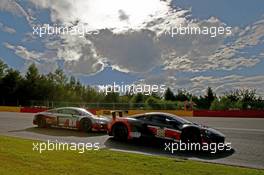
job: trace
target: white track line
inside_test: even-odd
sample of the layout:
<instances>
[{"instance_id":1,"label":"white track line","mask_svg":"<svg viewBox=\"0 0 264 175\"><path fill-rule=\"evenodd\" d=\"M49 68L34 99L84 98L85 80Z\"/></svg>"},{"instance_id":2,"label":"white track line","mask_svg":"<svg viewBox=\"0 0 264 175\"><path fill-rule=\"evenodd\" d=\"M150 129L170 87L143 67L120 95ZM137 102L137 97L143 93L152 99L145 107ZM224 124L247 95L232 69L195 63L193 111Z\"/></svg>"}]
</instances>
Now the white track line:
<instances>
[{"instance_id":1,"label":"white track line","mask_svg":"<svg viewBox=\"0 0 264 175\"><path fill-rule=\"evenodd\" d=\"M230 128L218 127L215 129L224 130L229 130L240 131L244 131L259 132L264 132L264 130L262 129L254 129L240 128Z\"/></svg>"}]
</instances>

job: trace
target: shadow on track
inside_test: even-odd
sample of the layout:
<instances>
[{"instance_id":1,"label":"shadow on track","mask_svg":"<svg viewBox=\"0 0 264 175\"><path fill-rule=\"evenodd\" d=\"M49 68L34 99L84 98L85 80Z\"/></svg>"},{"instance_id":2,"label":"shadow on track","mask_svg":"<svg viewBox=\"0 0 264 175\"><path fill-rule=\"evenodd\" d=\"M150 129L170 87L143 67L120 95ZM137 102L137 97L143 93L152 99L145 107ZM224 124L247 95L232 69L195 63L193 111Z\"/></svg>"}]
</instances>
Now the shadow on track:
<instances>
[{"instance_id":1,"label":"shadow on track","mask_svg":"<svg viewBox=\"0 0 264 175\"><path fill-rule=\"evenodd\" d=\"M160 140L155 140L139 139L126 142L121 142L117 141L112 138L109 138L105 143L106 147L112 149L120 150L143 153L144 154L156 155L172 157L177 156L177 158L183 158L181 159L192 158L197 158L205 160L211 160L223 158L231 156L235 151L236 150L232 149L229 151L223 151L215 153L206 152L198 151L174 151L173 155L171 152L165 150L165 142Z\"/></svg>"},{"instance_id":2,"label":"shadow on track","mask_svg":"<svg viewBox=\"0 0 264 175\"><path fill-rule=\"evenodd\" d=\"M106 132L92 132L88 133L76 130L71 129L57 128L45 128L32 127L28 128L20 130L16 130L8 131L9 132L30 132L38 134L46 135L51 136L66 136L83 137L90 137L101 136L106 135Z\"/></svg>"}]
</instances>

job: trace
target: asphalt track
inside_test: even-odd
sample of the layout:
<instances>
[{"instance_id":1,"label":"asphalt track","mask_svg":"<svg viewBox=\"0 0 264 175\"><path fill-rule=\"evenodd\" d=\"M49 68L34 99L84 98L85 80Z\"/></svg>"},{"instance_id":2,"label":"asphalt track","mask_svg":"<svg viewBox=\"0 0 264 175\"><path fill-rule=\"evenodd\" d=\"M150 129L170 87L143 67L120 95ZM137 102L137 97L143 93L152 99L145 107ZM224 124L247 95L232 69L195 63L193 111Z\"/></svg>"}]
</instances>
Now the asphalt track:
<instances>
[{"instance_id":1,"label":"asphalt track","mask_svg":"<svg viewBox=\"0 0 264 175\"><path fill-rule=\"evenodd\" d=\"M188 117L187 119L201 124L210 126L219 130L225 134L227 142L231 142L233 150L232 151L215 154L182 152L177 152L173 154L164 150L165 146L163 145L155 145L150 141L146 142L134 141L126 143L116 142L104 133L85 133L73 130L64 129L48 128L43 129L35 127L32 123L33 114L5 112L0 112L0 135L5 135L31 139L47 141L48 140L53 141L66 142L99 143L101 147L106 147L114 150L125 151L155 155L159 155L187 159L191 159L203 161L207 161L217 163L250 167L255 168L264 169L264 119L258 118L232 118L200 117Z\"/></svg>"}]
</instances>

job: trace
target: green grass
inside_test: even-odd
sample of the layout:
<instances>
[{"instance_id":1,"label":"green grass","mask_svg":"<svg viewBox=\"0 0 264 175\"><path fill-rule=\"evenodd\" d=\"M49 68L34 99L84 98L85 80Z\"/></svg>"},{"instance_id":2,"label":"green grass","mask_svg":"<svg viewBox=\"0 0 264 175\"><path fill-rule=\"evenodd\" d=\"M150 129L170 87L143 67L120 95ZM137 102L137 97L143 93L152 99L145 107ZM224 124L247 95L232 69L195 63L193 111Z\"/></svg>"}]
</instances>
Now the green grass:
<instances>
[{"instance_id":1,"label":"green grass","mask_svg":"<svg viewBox=\"0 0 264 175\"><path fill-rule=\"evenodd\" d=\"M90 174L97 175L108 175L113 174L117 175L126 174L134 175L141 174L162 175L160 174L187 175L211 175L209 174L218 175L227 175L264 174L264 170L259 170L237 167L228 166L191 161L155 156L149 156L137 154L119 152L103 149L96 151L87 151L83 154L80 154L74 151L46 151L40 154L38 151L32 151L32 144L37 141L14 138L12 137L0 136L0 175L12 174L24 174L28 175L33 174L44 175L53 174L75 174L86 175Z\"/></svg>"}]
</instances>

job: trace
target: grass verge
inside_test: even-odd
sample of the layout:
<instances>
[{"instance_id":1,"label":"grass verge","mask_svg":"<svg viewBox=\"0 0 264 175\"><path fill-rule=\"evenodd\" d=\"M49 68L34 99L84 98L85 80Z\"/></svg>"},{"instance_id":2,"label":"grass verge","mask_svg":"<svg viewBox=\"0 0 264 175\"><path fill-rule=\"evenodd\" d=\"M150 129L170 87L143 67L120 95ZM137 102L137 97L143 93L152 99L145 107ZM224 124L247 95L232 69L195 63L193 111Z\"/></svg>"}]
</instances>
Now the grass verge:
<instances>
[{"instance_id":1,"label":"grass verge","mask_svg":"<svg viewBox=\"0 0 264 175\"><path fill-rule=\"evenodd\" d=\"M182 160L156 156L149 156L137 154L119 152L103 149L96 151L87 151L83 154L73 151L46 151L40 154L39 152L32 150L33 146L32 144L38 142L38 141L29 140L3 136L0 136L0 174L24 174L28 175L33 174L43 175L52 174L72 174L89 175L87 174L96 175L108 175L113 174L118 175L129 174L133 175L138 174L144 174L159 175L166 174L181 175L211 175L209 174L218 175L244 175L249 174L264 175L264 170L259 170L237 167L213 164L199 162L187 160Z\"/></svg>"}]
</instances>

